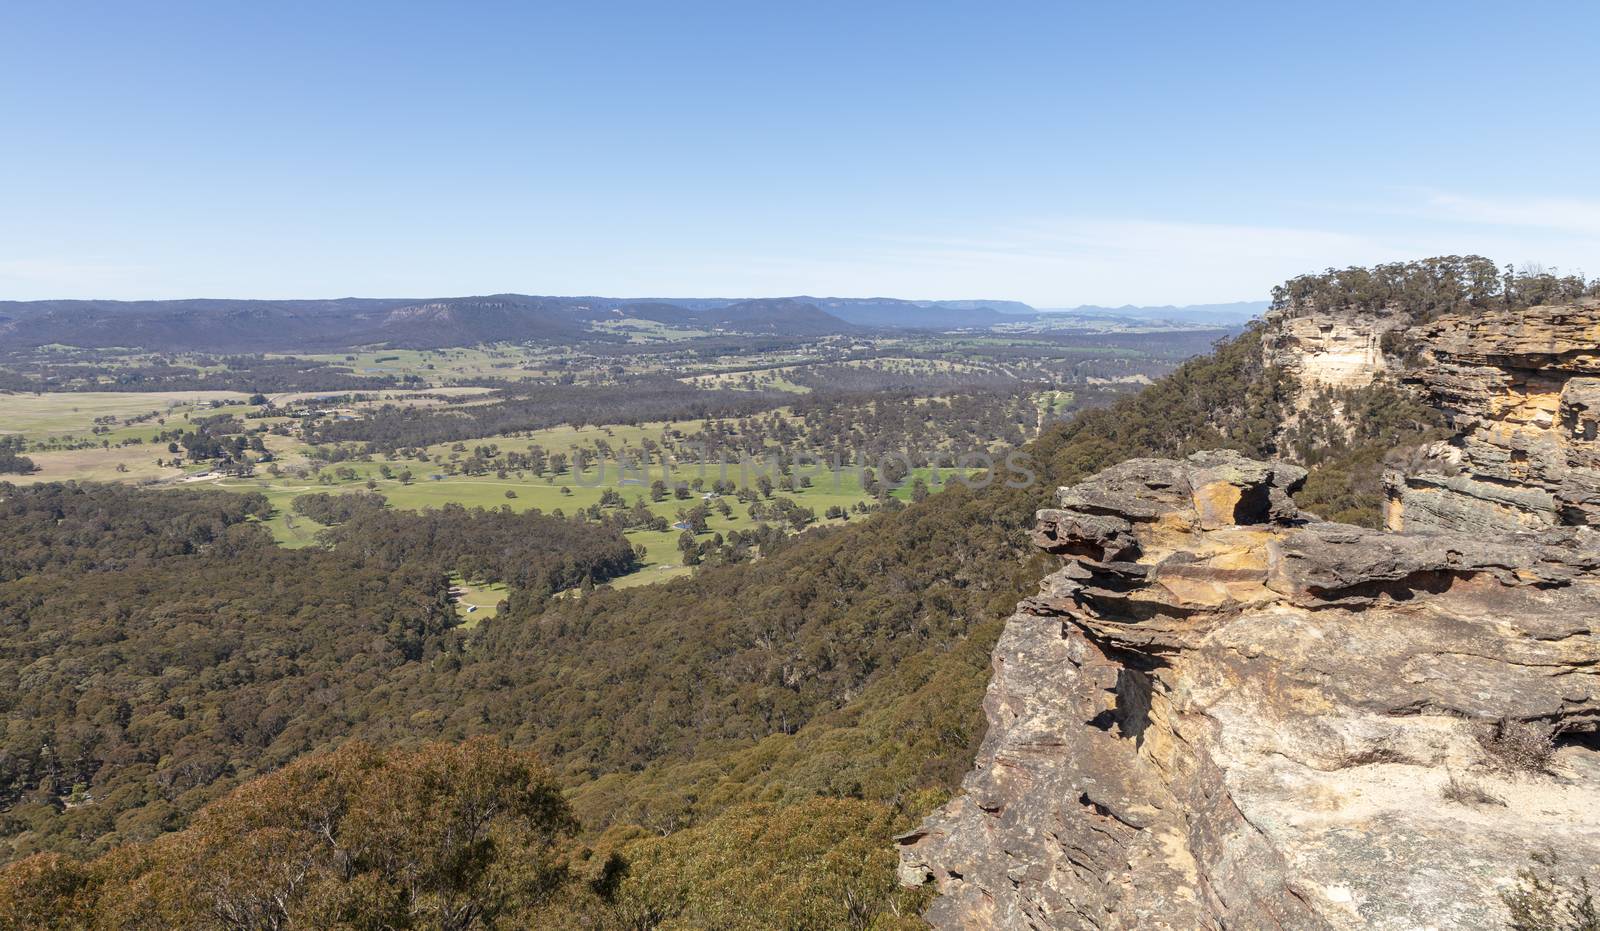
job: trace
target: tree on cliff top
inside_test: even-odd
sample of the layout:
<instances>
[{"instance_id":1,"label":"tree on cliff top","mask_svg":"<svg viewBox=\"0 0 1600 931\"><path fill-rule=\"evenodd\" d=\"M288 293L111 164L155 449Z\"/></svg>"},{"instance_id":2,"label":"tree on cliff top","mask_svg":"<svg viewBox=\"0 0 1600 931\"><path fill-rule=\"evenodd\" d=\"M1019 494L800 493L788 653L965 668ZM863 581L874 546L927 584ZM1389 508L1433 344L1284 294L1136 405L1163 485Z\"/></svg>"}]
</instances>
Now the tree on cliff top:
<instances>
[{"instance_id":1,"label":"tree on cliff top","mask_svg":"<svg viewBox=\"0 0 1600 931\"><path fill-rule=\"evenodd\" d=\"M1358 266L1298 276L1273 289L1272 310L1304 314L1343 311L1378 313L1404 313L1417 320L1428 320L1445 313L1502 306L1521 307L1564 302L1600 295L1600 279L1590 283L1581 275L1563 275L1536 265L1503 269L1480 255L1435 257L1411 262L1396 262L1367 267Z\"/></svg>"}]
</instances>

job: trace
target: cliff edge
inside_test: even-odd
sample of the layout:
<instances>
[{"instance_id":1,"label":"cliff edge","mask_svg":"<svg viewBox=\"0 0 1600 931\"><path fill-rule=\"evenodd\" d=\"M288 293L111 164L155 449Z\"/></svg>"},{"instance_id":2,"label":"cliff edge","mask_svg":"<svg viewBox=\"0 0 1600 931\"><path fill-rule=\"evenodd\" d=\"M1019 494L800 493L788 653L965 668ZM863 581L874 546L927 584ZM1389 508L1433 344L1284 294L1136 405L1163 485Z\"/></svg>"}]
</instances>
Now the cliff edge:
<instances>
[{"instance_id":1,"label":"cliff edge","mask_svg":"<svg viewBox=\"0 0 1600 931\"><path fill-rule=\"evenodd\" d=\"M984 705L990 728L963 794L901 839L902 882L937 885L941 893L925 916L937 928L1256 929L1503 929L1507 902L1532 854L1572 876L1594 875L1600 866L1600 545L1590 484L1597 448L1593 391L1600 319L1584 306L1505 320L1442 320L1426 325L1407 365L1383 364L1372 377L1400 375L1443 407L1459 433L1391 475L1390 532L1320 521L1292 499L1306 472L1293 465L1206 451L1181 460L1133 459L1058 493L1057 507L1039 511L1035 542L1064 560L1010 619L993 656L994 674ZM1358 365L1333 372L1347 385Z\"/></svg>"}]
</instances>

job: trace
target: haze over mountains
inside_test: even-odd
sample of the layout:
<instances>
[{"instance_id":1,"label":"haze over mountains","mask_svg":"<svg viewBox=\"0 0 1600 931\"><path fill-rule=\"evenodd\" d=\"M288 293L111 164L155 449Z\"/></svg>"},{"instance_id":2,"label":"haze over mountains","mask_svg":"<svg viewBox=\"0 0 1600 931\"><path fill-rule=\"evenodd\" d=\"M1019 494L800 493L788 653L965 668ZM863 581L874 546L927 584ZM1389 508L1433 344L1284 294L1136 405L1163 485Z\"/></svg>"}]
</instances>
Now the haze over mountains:
<instances>
[{"instance_id":1,"label":"haze over mountains","mask_svg":"<svg viewBox=\"0 0 1600 931\"><path fill-rule=\"evenodd\" d=\"M978 329L1036 321L1104 327L1110 321L1144 322L1162 320L1191 325L1235 325L1260 312L1265 303L1160 307L1082 307L1044 312L1016 301L964 300L945 301L831 297L639 299L502 294L451 298L345 298L322 300L264 300L200 299L149 301L69 300L0 303L0 347L16 349L60 344L91 348L134 347L171 351L256 352L277 350L334 351L360 346L427 348L476 343L612 341L627 338L598 324L640 320L683 330L811 337L873 329Z\"/></svg>"},{"instance_id":2,"label":"haze over mountains","mask_svg":"<svg viewBox=\"0 0 1600 931\"><path fill-rule=\"evenodd\" d=\"M1081 305L1070 308L1043 308L1036 312L1047 314L1069 314L1100 317L1121 317L1143 320L1158 320L1225 325L1241 324L1264 313L1269 307L1269 301L1241 301L1236 302L1175 306L1171 305L1149 306L1124 305L1117 307L1094 305Z\"/></svg>"}]
</instances>

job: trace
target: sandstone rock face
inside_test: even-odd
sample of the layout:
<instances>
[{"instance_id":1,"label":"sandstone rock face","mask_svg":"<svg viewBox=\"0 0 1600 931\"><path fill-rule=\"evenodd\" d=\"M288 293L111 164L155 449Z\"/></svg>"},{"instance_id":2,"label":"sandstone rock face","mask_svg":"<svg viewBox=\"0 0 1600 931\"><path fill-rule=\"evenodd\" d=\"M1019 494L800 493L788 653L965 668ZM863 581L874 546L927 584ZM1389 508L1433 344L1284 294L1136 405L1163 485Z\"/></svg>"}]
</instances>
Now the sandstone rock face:
<instances>
[{"instance_id":1,"label":"sandstone rock face","mask_svg":"<svg viewBox=\"0 0 1600 931\"><path fill-rule=\"evenodd\" d=\"M1382 349L1383 334L1390 330L1407 326L1409 318L1402 315L1353 315L1307 314L1287 310L1270 313L1266 319L1263 347L1267 364L1281 367L1306 385L1339 388L1363 387L1391 367Z\"/></svg>"},{"instance_id":2,"label":"sandstone rock face","mask_svg":"<svg viewBox=\"0 0 1600 931\"><path fill-rule=\"evenodd\" d=\"M1305 473L1293 466L1206 452L1182 461L1132 459L1058 495L1058 507L1039 512L1035 541L1065 562L1010 619L994 654L994 677L984 704L990 728L963 794L902 839L902 881L936 884L942 893L926 915L937 929L1487 929L1505 926L1500 894L1535 850L1549 850L1580 874L1600 864L1600 569L1600 530L1553 525L1528 532L1382 532L1323 522L1297 511L1291 496ZM1545 772L1517 772L1483 740L1483 722L1529 722L1555 736L1557 749ZM1594 386L1563 378L1549 428L1593 432ZM1546 489L1554 500L1569 487L1563 478Z\"/></svg>"},{"instance_id":3,"label":"sandstone rock face","mask_svg":"<svg viewBox=\"0 0 1600 931\"><path fill-rule=\"evenodd\" d=\"M1562 307L1541 307L1446 317L1427 326L1417 337L1423 351L1405 379L1421 387L1452 419L1460 434L1452 441L1429 450L1421 468L1388 476L1389 504L1387 522L1391 529L1445 529L1477 532L1536 529L1564 525L1600 525L1600 319L1600 303Z\"/></svg>"}]
</instances>

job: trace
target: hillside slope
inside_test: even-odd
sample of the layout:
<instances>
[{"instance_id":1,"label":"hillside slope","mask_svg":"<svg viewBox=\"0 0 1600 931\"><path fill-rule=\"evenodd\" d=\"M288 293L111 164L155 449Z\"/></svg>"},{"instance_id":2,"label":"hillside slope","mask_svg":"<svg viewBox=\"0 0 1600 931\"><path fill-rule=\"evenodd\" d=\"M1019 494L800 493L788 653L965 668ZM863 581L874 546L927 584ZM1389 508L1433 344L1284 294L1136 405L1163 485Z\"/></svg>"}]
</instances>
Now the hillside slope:
<instances>
[{"instance_id":1,"label":"hillside slope","mask_svg":"<svg viewBox=\"0 0 1600 931\"><path fill-rule=\"evenodd\" d=\"M1330 502L1375 526L1380 521L1382 449L1419 442L1437 427L1391 382L1379 378L1356 393L1311 391L1264 356L1260 330L1252 330L1131 398L1051 427L1024 449L1034 482L944 493L805 540L753 564L710 569L676 583L541 602L524 598L468 639L451 640L378 680L326 680L321 712L295 728L332 744L355 734L385 744L488 734L537 751L567 787L584 829L564 865L563 894L506 923L575 927L903 927L931 890L896 888L891 838L945 799L971 763L983 731L980 700L989 681L986 659L1005 618L1046 572L1044 554L1030 555L1025 533L1050 492L1134 456L1182 457L1199 450L1229 448L1257 458L1289 454L1310 459L1308 488L1324 473L1350 477L1301 494L1301 505L1317 511ZM114 850L97 860L33 858L13 868L11 892L0 890L0 916L20 876L89 874L99 886L43 885L46 914L105 915L109 901L137 901L168 881L171 862L144 858L151 818L105 823L83 806L10 826L14 852L54 848L79 856ZM1319 396L1337 412L1321 429L1294 414ZM131 859L151 864L135 882L121 865ZM275 863L267 846L240 870Z\"/></svg>"}]
</instances>

